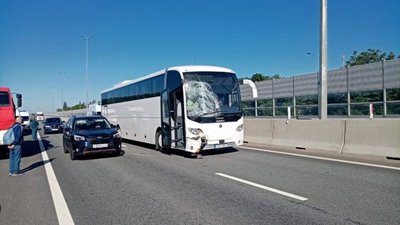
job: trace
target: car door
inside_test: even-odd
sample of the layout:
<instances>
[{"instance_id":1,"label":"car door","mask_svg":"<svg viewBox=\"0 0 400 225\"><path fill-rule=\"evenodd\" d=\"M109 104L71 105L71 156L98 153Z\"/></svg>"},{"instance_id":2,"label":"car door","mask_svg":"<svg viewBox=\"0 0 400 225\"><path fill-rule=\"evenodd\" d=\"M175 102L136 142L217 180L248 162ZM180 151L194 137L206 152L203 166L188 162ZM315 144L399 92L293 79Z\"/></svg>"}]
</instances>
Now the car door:
<instances>
[{"instance_id":1,"label":"car door","mask_svg":"<svg viewBox=\"0 0 400 225\"><path fill-rule=\"evenodd\" d=\"M68 150L72 150L71 136L73 135L72 126L72 119L69 119L66 124L66 126L63 132L63 139L65 147L67 147Z\"/></svg>"}]
</instances>

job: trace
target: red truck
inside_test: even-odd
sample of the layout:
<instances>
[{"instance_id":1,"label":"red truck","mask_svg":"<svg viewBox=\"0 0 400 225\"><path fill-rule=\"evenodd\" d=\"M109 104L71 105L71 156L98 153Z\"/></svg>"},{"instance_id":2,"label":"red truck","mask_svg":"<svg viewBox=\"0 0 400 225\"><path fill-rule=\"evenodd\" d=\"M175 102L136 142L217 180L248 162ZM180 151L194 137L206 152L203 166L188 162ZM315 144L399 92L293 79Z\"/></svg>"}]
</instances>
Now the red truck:
<instances>
[{"instance_id":1,"label":"red truck","mask_svg":"<svg viewBox=\"0 0 400 225\"><path fill-rule=\"evenodd\" d=\"M10 89L6 87L0 87L0 157L4 157L7 155L8 151L7 146L3 144L3 138L4 134L13 124L15 120L15 117L16 107L14 103L12 94ZM16 94L17 100L17 107L21 107L22 103L22 95L20 94Z\"/></svg>"}]
</instances>

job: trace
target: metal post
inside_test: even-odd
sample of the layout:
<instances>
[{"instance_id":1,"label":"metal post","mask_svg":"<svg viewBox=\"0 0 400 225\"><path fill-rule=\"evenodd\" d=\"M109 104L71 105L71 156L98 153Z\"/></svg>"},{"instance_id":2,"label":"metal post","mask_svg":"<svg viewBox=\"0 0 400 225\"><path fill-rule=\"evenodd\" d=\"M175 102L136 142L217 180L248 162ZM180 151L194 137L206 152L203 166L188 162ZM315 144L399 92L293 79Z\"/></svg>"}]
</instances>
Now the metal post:
<instances>
[{"instance_id":1,"label":"metal post","mask_svg":"<svg viewBox=\"0 0 400 225\"><path fill-rule=\"evenodd\" d=\"M62 72L61 75L61 95L62 103L61 107L62 111L62 118L64 118L64 104L63 89L63 83L65 72Z\"/></svg>"},{"instance_id":2,"label":"metal post","mask_svg":"<svg viewBox=\"0 0 400 225\"><path fill-rule=\"evenodd\" d=\"M372 119L373 119L374 114L374 110L373 105L371 102L369 105L369 118Z\"/></svg>"},{"instance_id":3,"label":"metal post","mask_svg":"<svg viewBox=\"0 0 400 225\"><path fill-rule=\"evenodd\" d=\"M89 101L88 98L88 43L90 39L90 37L86 37L85 35L84 39L86 44L86 60L84 61L86 61L85 65L86 63L85 73L86 89L86 108L88 112Z\"/></svg>"},{"instance_id":4,"label":"metal post","mask_svg":"<svg viewBox=\"0 0 400 225\"><path fill-rule=\"evenodd\" d=\"M255 103L255 117L258 117L258 107L257 98L254 99Z\"/></svg>"},{"instance_id":5,"label":"metal post","mask_svg":"<svg viewBox=\"0 0 400 225\"><path fill-rule=\"evenodd\" d=\"M296 106L296 102L295 89L295 76L293 76L293 114L294 118L297 118Z\"/></svg>"},{"instance_id":6,"label":"metal post","mask_svg":"<svg viewBox=\"0 0 400 225\"><path fill-rule=\"evenodd\" d=\"M275 117L276 113L275 107L275 103L274 88L274 79L272 79L272 111L273 115L271 116Z\"/></svg>"},{"instance_id":7,"label":"metal post","mask_svg":"<svg viewBox=\"0 0 400 225\"><path fill-rule=\"evenodd\" d=\"M52 91L52 111L51 109L52 113L56 112L54 110L54 94Z\"/></svg>"},{"instance_id":8,"label":"metal post","mask_svg":"<svg viewBox=\"0 0 400 225\"><path fill-rule=\"evenodd\" d=\"M387 115L387 97L386 93L387 95L385 84L385 73L384 68L385 62L383 59L382 64L382 81L383 97L383 117L386 117Z\"/></svg>"},{"instance_id":9,"label":"metal post","mask_svg":"<svg viewBox=\"0 0 400 225\"><path fill-rule=\"evenodd\" d=\"M351 104L350 103L351 99L349 87L349 66L346 66L346 77L347 93L347 117L350 117L351 115L351 106L350 108Z\"/></svg>"},{"instance_id":10,"label":"metal post","mask_svg":"<svg viewBox=\"0 0 400 225\"><path fill-rule=\"evenodd\" d=\"M321 10L320 33L320 61L319 82L319 119L327 119L327 0L321 0Z\"/></svg>"}]
</instances>

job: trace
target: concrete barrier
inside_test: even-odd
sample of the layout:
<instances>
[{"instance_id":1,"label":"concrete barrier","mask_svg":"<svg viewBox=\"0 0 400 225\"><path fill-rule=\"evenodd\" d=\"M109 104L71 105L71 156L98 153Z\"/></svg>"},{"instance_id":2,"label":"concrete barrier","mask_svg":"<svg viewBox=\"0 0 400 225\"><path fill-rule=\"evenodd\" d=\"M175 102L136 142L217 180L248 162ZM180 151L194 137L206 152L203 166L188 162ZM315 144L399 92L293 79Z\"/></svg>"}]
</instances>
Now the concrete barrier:
<instances>
[{"instance_id":1,"label":"concrete barrier","mask_svg":"<svg viewBox=\"0 0 400 225\"><path fill-rule=\"evenodd\" d=\"M272 145L279 146L284 146L296 148L314 149L339 152L343 144L344 134L344 121L338 120L326 120L322 121L316 120L290 120L287 124L285 120L275 120L274 123L273 138Z\"/></svg>"},{"instance_id":2,"label":"concrete barrier","mask_svg":"<svg viewBox=\"0 0 400 225\"><path fill-rule=\"evenodd\" d=\"M347 153L400 158L400 119L379 119L375 120L363 119L353 119L309 120L289 120L288 123L283 119L273 119L245 118L244 123L244 140L250 143L270 145L270 146L296 148L313 149L327 151L334 151L340 153Z\"/></svg>"},{"instance_id":3,"label":"concrete barrier","mask_svg":"<svg viewBox=\"0 0 400 225\"><path fill-rule=\"evenodd\" d=\"M389 157L400 158L400 120L396 119L390 119L386 120L347 120L345 142L343 153L364 154Z\"/></svg>"},{"instance_id":4,"label":"concrete barrier","mask_svg":"<svg viewBox=\"0 0 400 225\"><path fill-rule=\"evenodd\" d=\"M244 141L255 143L270 145L272 144L272 140L273 122L275 120L257 119L244 119L244 135L245 133Z\"/></svg>"}]
</instances>

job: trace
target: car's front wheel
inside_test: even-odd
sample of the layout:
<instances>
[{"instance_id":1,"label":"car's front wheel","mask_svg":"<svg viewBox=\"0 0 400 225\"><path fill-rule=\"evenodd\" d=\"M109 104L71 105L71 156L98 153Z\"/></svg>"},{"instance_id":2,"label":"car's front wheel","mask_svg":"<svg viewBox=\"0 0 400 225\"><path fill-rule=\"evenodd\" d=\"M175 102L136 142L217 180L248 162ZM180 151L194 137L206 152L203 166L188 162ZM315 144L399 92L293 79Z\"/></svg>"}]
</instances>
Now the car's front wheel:
<instances>
[{"instance_id":1,"label":"car's front wheel","mask_svg":"<svg viewBox=\"0 0 400 225\"><path fill-rule=\"evenodd\" d=\"M68 153L69 152L66 145L64 139L63 142L63 151L64 153Z\"/></svg>"},{"instance_id":2,"label":"car's front wheel","mask_svg":"<svg viewBox=\"0 0 400 225\"><path fill-rule=\"evenodd\" d=\"M70 152L70 159L72 160L76 160L77 157L74 151L72 150L68 152Z\"/></svg>"}]
</instances>

